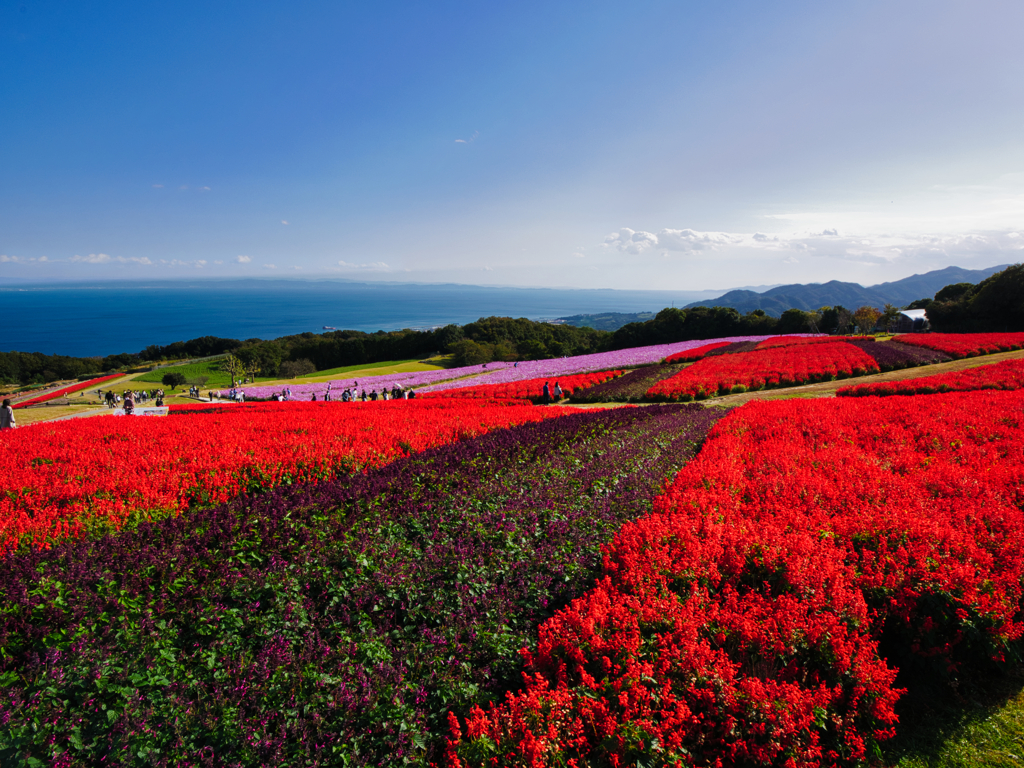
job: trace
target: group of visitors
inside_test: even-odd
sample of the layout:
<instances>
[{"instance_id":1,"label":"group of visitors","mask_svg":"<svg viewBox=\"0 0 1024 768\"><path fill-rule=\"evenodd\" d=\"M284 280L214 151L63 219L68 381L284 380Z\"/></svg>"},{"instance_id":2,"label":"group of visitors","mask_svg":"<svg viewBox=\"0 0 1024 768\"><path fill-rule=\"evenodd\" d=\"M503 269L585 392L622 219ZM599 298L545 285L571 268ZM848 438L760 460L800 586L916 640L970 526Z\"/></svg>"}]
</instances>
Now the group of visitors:
<instances>
[{"instance_id":1,"label":"group of visitors","mask_svg":"<svg viewBox=\"0 0 1024 768\"><path fill-rule=\"evenodd\" d=\"M244 403L245 399L245 393L243 389L234 387L229 390L228 395L229 399L235 402Z\"/></svg>"},{"instance_id":2,"label":"group of visitors","mask_svg":"<svg viewBox=\"0 0 1024 768\"><path fill-rule=\"evenodd\" d=\"M120 396L112 390L107 390L104 395L101 390L97 390L97 394L106 403L107 407L112 409L123 408L127 414L134 410L135 405L145 403L154 400L157 407L163 407L164 390L160 389L153 390L125 390Z\"/></svg>"},{"instance_id":3,"label":"group of visitors","mask_svg":"<svg viewBox=\"0 0 1024 768\"><path fill-rule=\"evenodd\" d=\"M340 395L333 398L337 401L344 402L388 400L402 400L415 399L416 395L415 390L403 388L397 385L390 389L383 387L379 393L376 389L371 389L368 393L365 388L361 390L357 387L347 388ZM319 400L329 403L332 399L330 386L319 398L316 392L311 393L310 401L315 402Z\"/></svg>"}]
</instances>

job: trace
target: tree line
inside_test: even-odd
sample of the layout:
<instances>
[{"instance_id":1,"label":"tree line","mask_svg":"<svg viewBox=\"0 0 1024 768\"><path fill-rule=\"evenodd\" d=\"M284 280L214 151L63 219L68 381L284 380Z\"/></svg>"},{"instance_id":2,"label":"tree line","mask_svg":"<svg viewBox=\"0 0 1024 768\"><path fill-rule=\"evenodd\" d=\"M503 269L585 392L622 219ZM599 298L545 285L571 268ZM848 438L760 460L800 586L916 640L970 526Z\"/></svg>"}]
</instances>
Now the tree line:
<instances>
[{"instance_id":1,"label":"tree line","mask_svg":"<svg viewBox=\"0 0 1024 768\"><path fill-rule=\"evenodd\" d=\"M241 340L210 336L164 345L151 345L137 353L81 358L38 353L0 352L0 384L28 384L85 377L143 366L164 360L207 357L229 353L239 361L240 371L262 375L291 377L339 367L403 359L420 359L436 354L451 354L455 365L472 365L498 360L526 360L575 355L681 341L732 336L806 332L840 334L892 327L901 309L888 304L883 308L863 307L852 310L837 305L809 312L791 308L775 319L759 309L742 315L736 309L724 307L665 308L649 321L629 323L612 332L590 328L492 316L462 326L452 325L424 331L411 330L366 332L346 330L317 334L309 332L270 340L255 339ZM933 298L916 301L906 308L924 308L934 330L948 332L1024 330L1024 266L1018 263L976 285L964 283L943 287Z\"/></svg>"}]
</instances>

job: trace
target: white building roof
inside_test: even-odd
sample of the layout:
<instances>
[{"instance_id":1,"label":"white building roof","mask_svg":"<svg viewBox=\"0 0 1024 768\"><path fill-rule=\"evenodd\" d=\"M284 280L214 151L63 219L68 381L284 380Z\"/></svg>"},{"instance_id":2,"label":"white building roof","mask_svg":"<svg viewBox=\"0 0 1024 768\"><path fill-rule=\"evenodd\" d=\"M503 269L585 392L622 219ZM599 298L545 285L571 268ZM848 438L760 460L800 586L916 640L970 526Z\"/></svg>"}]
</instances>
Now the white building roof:
<instances>
[{"instance_id":1,"label":"white building roof","mask_svg":"<svg viewBox=\"0 0 1024 768\"><path fill-rule=\"evenodd\" d=\"M911 310L905 310L901 311L901 314L913 320L926 320L926 309L913 309Z\"/></svg>"}]
</instances>

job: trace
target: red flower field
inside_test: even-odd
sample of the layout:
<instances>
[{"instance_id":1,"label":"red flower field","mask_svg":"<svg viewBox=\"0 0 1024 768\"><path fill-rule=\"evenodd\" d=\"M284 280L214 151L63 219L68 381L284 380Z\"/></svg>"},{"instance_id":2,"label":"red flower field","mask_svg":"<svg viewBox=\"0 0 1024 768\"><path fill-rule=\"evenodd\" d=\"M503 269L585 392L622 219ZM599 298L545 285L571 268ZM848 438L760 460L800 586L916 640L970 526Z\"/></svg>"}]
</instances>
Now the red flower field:
<instances>
[{"instance_id":1,"label":"red flower field","mask_svg":"<svg viewBox=\"0 0 1024 768\"><path fill-rule=\"evenodd\" d=\"M823 400L750 403L719 423L699 457L681 472L649 517L624 526L606 551L604 575L596 587L542 626L538 653L526 656L525 687L488 711L476 707L466 721L451 720L448 766L521 765L705 765L772 764L796 766L844 765L864 763L870 744L894 733L894 671L877 651L881 633L911 653L952 670L976 655L998 658L1024 631L1021 600L1024 569L1024 396L1019 392L986 392L901 400Z\"/></svg>"},{"instance_id":2,"label":"red flower field","mask_svg":"<svg viewBox=\"0 0 1024 768\"><path fill-rule=\"evenodd\" d=\"M927 333L929 334L904 334L897 337L899 342L941 351L957 359L1020 349L1024 346L1024 333L993 333L959 334Z\"/></svg>"},{"instance_id":3,"label":"red flower field","mask_svg":"<svg viewBox=\"0 0 1024 768\"><path fill-rule=\"evenodd\" d=\"M458 399L468 398L481 399L525 399L538 400L542 397L543 385L547 382L554 398L553 389L557 380L566 396L571 395L573 391L596 385L622 375L624 371L602 371L603 372L577 374L559 377L540 378L489 385L441 390L425 393L418 397Z\"/></svg>"},{"instance_id":4,"label":"red flower field","mask_svg":"<svg viewBox=\"0 0 1024 768\"><path fill-rule=\"evenodd\" d=\"M128 519L175 514L192 505L222 502L248 491L256 491L286 483L315 480L385 464L394 458L507 426L557 417L563 410L520 405L497 406L483 401L459 402L415 401L348 404L334 403L277 403L216 407L163 418L106 416L62 422L51 422L7 432L0 439L0 553L28 538L37 542L77 535L94 524L118 528Z\"/></svg>"},{"instance_id":5,"label":"red flower field","mask_svg":"<svg viewBox=\"0 0 1024 768\"><path fill-rule=\"evenodd\" d=\"M716 342L676 353L665 358L663 363L667 364L691 362L698 360L704 357L708 352L725 346L729 346L731 342Z\"/></svg>"},{"instance_id":6,"label":"red flower field","mask_svg":"<svg viewBox=\"0 0 1024 768\"><path fill-rule=\"evenodd\" d=\"M72 393L91 388L111 380L123 377L123 372L81 382L53 391L46 393L35 398L17 403L12 406L14 409L23 408L27 406L39 404Z\"/></svg>"},{"instance_id":7,"label":"red flower field","mask_svg":"<svg viewBox=\"0 0 1024 768\"><path fill-rule=\"evenodd\" d=\"M1004 361L990 365L984 365L960 371L901 381L864 384L841 388L836 392L837 396L851 397L932 394L946 392L992 389L997 390L1018 390L1024 388L1024 359Z\"/></svg>"},{"instance_id":8,"label":"red flower field","mask_svg":"<svg viewBox=\"0 0 1024 768\"><path fill-rule=\"evenodd\" d=\"M801 343L703 359L670 378L658 382L647 393L649 398L688 401L739 391L794 385L879 372L879 367L873 358L859 348L841 341Z\"/></svg>"}]
</instances>

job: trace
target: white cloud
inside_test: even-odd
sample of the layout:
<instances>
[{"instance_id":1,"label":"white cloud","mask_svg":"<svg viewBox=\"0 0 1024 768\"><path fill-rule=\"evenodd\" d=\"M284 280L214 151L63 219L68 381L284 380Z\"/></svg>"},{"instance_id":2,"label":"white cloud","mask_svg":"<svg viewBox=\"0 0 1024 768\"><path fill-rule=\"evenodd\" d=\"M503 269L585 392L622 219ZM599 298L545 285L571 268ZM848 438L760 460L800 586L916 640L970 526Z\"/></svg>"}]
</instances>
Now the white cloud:
<instances>
[{"instance_id":1,"label":"white cloud","mask_svg":"<svg viewBox=\"0 0 1024 768\"><path fill-rule=\"evenodd\" d=\"M690 229L663 229L655 233L624 228L605 237L604 245L614 247L623 252L638 255L649 249L658 248L667 251L692 252L715 249L719 247L741 242L744 237L720 232L700 232Z\"/></svg>"},{"instance_id":2,"label":"white cloud","mask_svg":"<svg viewBox=\"0 0 1024 768\"><path fill-rule=\"evenodd\" d=\"M181 185L179 188L179 190L188 190L188 186L186 185Z\"/></svg>"},{"instance_id":3,"label":"white cloud","mask_svg":"<svg viewBox=\"0 0 1024 768\"><path fill-rule=\"evenodd\" d=\"M215 259L214 264L220 265L224 263L222 260L216 260Z\"/></svg>"},{"instance_id":4,"label":"white cloud","mask_svg":"<svg viewBox=\"0 0 1024 768\"><path fill-rule=\"evenodd\" d=\"M586 258L585 254L580 252L576 252L572 254L574 258L582 259Z\"/></svg>"},{"instance_id":5,"label":"white cloud","mask_svg":"<svg viewBox=\"0 0 1024 768\"><path fill-rule=\"evenodd\" d=\"M281 224L284 225L289 225L289 221L285 220L281 220Z\"/></svg>"},{"instance_id":6,"label":"white cloud","mask_svg":"<svg viewBox=\"0 0 1024 768\"><path fill-rule=\"evenodd\" d=\"M147 257L130 257L112 256L100 253L101 254L90 254L84 257L79 255L72 256L70 261L75 263L98 264L103 264L116 263L125 264L132 263L146 265L151 265L154 263Z\"/></svg>"},{"instance_id":7,"label":"white cloud","mask_svg":"<svg viewBox=\"0 0 1024 768\"><path fill-rule=\"evenodd\" d=\"M197 260L193 263L198 267L203 267L209 263L205 260Z\"/></svg>"},{"instance_id":8,"label":"white cloud","mask_svg":"<svg viewBox=\"0 0 1024 768\"><path fill-rule=\"evenodd\" d=\"M359 264L347 262L343 260L338 260L338 266L345 270L353 270L372 271L389 272L394 270L386 263L382 262L376 262Z\"/></svg>"},{"instance_id":9,"label":"white cloud","mask_svg":"<svg viewBox=\"0 0 1024 768\"><path fill-rule=\"evenodd\" d=\"M263 267L267 269L277 269L277 266L274 264L263 264Z\"/></svg>"},{"instance_id":10,"label":"white cloud","mask_svg":"<svg viewBox=\"0 0 1024 768\"><path fill-rule=\"evenodd\" d=\"M466 144L474 142L479 135L479 131L475 131L472 136L468 139L456 139L454 143L459 143Z\"/></svg>"},{"instance_id":11,"label":"white cloud","mask_svg":"<svg viewBox=\"0 0 1024 768\"><path fill-rule=\"evenodd\" d=\"M250 263L252 260L250 256L244 255L239 255L235 258L237 263Z\"/></svg>"},{"instance_id":12,"label":"white cloud","mask_svg":"<svg viewBox=\"0 0 1024 768\"><path fill-rule=\"evenodd\" d=\"M1024 247L1020 234L1015 231L964 232L960 234L930 235L898 233L864 234L840 234L837 227L784 234L704 232L688 229L662 229L655 233L624 228L605 237L604 244L626 254L639 255L656 251L668 259L674 253L716 252L716 258L733 259L759 258L759 254L773 253L784 263L797 263L796 254L819 259L842 260L871 265L904 263L915 269L925 271L955 264L966 267L986 266L1020 260L1020 252Z\"/></svg>"},{"instance_id":13,"label":"white cloud","mask_svg":"<svg viewBox=\"0 0 1024 768\"><path fill-rule=\"evenodd\" d=\"M208 186L204 186L200 188L203 191L209 191L212 189Z\"/></svg>"},{"instance_id":14,"label":"white cloud","mask_svg":"<svg viewBox=\"0 0 1024 768\"><path fill-rule=\"evenodd\" d=\"M621 228L619 232L610 234L605 237L604 244L616 248L620 251L637 255L658 245L658 239L656 235L643 231L638 231L628 228Z\"/></svg>"}]
</instances>

